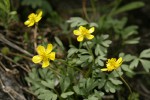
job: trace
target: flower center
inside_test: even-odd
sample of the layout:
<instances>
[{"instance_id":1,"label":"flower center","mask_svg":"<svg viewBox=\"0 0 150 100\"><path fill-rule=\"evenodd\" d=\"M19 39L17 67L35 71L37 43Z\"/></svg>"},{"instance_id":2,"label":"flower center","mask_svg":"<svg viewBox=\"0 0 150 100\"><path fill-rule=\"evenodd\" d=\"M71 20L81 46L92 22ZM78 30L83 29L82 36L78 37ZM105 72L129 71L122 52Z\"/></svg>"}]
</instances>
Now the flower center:
<instances>
[{"instance_id":1,"label":"flower center","mask_svg":"<svg viewBox=\"0 0 150 100\"><path fill-rule=\"evenodd\" d=\"M34 21L34 23L36 19L36 15L32 15L30 18L30 20Z\"/></svg>"},{"instance_id":2,"label":"flower center","mask_svg":"<svg viewBox=\"0 0 150 100\"><path fill-rule=\"evenodd\" d=\"M84 29L81 31L82 35L85 35L89 32L85 29Z\"/></svg>"},{"instance_id":3,"label":"flower center","mask_svg":"<svg viewBox=\"0 0 150 100\"><path fill-rule=\"evenodd\" d=\"M43 59L43 61L48 60L48 58L49 58L47 53L45 52L41 55Z\"/></svg>"},{"instance_id":4,"label":"flower center","mask_svg":"<svg viewBox=\"0 0 150 100\"><path fill-rule=\"evenodd\" d=\"M107 66L110 66L115 67L116 65L116 59L110 59L109 61L108 59Z\"/></svg>"}]
</instances>

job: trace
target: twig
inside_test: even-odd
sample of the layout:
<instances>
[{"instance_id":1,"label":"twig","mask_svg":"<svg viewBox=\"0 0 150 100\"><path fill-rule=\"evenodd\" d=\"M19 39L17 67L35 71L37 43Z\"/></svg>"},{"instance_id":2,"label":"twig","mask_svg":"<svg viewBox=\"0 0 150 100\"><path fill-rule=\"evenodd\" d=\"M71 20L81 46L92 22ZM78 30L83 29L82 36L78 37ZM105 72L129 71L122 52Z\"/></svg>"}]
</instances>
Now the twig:
<instances>
[{"instance_id":1,"label":"twig","mask_svg":"<svg viewBox=\"0 0 150 100\"><path fill-rule=\"evenodd\" d=\"M26 88L25 88L21 86L20 87L21 89L28 93L32 94L34 96L36 95L31 91Z\"/></svg>"},{"instance_id":2,"label":"twig","mask_svg":"<svg viewBox=\"0 0 150 100\"><path fill-rule=\"evenodd\" d=\"M17 64L15 65L20 67L27 72L29 72L28 69L27 69L20 64L16 62L10 58L0 53L0 56L4 56L3 57L11 62L14 62L12 63ZM7 67L4 68L6 72L6 70L5 68Z\"/></svg>"},{"instance_id":3,"label":"twig","mask_svg":"<svg viewBox=\"0 0 150 100\"><path fill-rule=\"evenodd\" d=\"M13 43L7 40L4 36L5 35L0 34L0 41L6 44L15 49L16 49L21 52L29 56L34 56L32 54L25 50Z\"/></svg>"},{"instance_id":4,"label":"twig","mask_svg":"<svg viewBox=\"0 0 150 100\"><path fill-rule=\"evenodd\" d=\"M94 0L90 0L93 12L94 17L96 14L96 10L94 2Z\"/></svg>"},{"instance_id":5,"label":"twig","mask_svg":"<svg viewBox=\"0 0 150 100\"><path fill-rule=\"evenodd\" d=\"M86 6L86 0L82 0L82 5L83 13L85 17L88 21L90 21L87 13Z\"/></svg>"}]
</instances>

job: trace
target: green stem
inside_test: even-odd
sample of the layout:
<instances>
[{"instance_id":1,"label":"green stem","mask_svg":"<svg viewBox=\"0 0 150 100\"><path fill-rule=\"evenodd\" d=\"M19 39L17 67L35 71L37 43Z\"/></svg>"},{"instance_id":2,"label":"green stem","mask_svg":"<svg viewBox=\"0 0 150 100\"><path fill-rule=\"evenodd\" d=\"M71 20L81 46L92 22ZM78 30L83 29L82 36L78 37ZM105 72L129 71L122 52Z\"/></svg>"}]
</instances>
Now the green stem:
<instances>
[{"instance_id":1,"label":"green stem","mask_svg":"<svg viewBox=\"0 0 150 100\"><path fill-rule=\"evenodd\" d=\"M37 34L38 24L36 22L35 26L33 35L35 36L33 36L34 40L34 48L36 51L37 43Z\"/></svg>"},{"instance_id":2,"label":"green stem","mask_svg":"<svg viewBox=\"0 0 150 100\"><path fill-rule=\"evenodd\" d=\"M79 48L80 50L82 46L82 42L80 42L79 44Z\"/></svg>"},{"instance_id":3,"label":"green stem","mask_svg":"<svg viewBox=\"0 0 150 100\"><path fill-rule=\"evenodd\" d=\"M117 74L118 74L121 79L125 84L129 90L130 92L131 94L132 92L132 91L129 85L121 75L119 74L117 70L115 70Z\"/></svg>"},{"instance_id":4,"label":"green stem","mask_svg":"<svg viewBox=\"0 0 150 100\"><path fill-rule=\"evenodd\" d=\"M90 54L91 56L92 54L93 61L92 59L93 65L95 63L94 56L92 51L90 47L87 42L86 40L85 44L86 42L86 46ZM88 77L90 74L92 70L92 64L85 75L85 77Z\"/></svg>"},{"instance_id":5,"label":"green stem","mask_svg":"<svg viewBox=\"0 0 150 100\"><path fill-rule=\"evenodd\" d=\"M85 78L87 78L90 74L92 70L92 65L88 70L85 75Z\"/></svg>"},{"instance_id":6,"label":"green stem","mask_svg":"<svg viewBox=\"0 0 150 100\"><path fill-rule=\"evenodd\" d=\"M86 42L86 46L90 54L91 56L92 54L93 62L94 64L94 56L92 51L90 47L87 42L86 40L85 44Z\"/></svg>"}]
</instances>

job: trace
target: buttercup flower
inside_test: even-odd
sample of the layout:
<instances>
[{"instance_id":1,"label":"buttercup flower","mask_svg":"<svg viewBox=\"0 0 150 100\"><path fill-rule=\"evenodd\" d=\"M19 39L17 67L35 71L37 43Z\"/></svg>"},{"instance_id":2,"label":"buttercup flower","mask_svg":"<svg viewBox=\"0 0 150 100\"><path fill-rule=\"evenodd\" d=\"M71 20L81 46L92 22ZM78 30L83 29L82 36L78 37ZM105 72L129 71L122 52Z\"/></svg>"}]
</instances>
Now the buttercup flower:
<instances>
[{"instance_id":1,"label":"buttercup flower","mask_svg":"<svg viewBox=\"0 0 150 100\"><path fill-rule=\"evenodd\" d=\"M108 68L104 68L100 70L103 71L111 71L115 69L119 68L123 61L122 57L120 57L117 61L116 58L107 59L109 60L107 61L106 66Z\"/></svg>"},{"instance_id":2,"label":"buttercup flower","mask_svg":"<svg viewBox=\"0 0 150 100\"><path fill-rule=\"evenodd\" d=\"M90 28L89 30L82 26L80 26L78 30L74 30L73 32L75 36L76 34L78 37L77 36L77 41L81 42L85 39L83 38L86 38L90 40L94 38L94 37L95 36L90 34L93 33L95 29L94 27Z\"/></svg>"},{"instance_id":3,"label":"buttercup flower","mask_svg":"<svg viewBox=\"0 0 150 100\"><path fill-rule=\"evenodd\" d=\"M42 16L42 11L38 11L40 12L36 14L35 13L31 13L28 17L28 20L23 23L29 27L32 26L36 23L37 23L41 20Z\"/></svg>"},{"instance_id":4,"label":"buttercup flower","mask_svg":"<svg viewBox=\"0 0 150 100\"><path fill-rule=\"evenodd\" d=\"M38 55L33 56L32 60L34 63L38 63L42 62L42 68L48 67L50 64L49 60L50 61L51 60L55 60L55 52L52 52L53 46L52 44L48 44L46 50L43 45L42 47L41 45L37 47L37 51Z\"/></svg>"}]
</instances>

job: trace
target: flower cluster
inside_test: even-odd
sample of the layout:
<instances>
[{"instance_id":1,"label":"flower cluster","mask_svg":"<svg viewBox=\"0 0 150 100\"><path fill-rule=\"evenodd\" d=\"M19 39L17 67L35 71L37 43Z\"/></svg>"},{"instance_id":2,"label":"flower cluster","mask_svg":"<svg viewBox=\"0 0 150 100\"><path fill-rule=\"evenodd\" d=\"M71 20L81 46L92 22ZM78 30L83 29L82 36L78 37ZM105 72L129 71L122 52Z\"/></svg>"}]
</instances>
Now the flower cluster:
<instances>
[{"instance_id":1,"label":"flower cluster","mask_svg":"<svg viewBox=\"0 0 150 100\"><path fill-rule=\"evenodd\" d=\"M34 63L38 63L42 62L42 68L48 67L50 64L49 60L55 60L55 52L52 52L53 46L52 44L48 44L46 50L43 45L42 47L41 45L37 47L37 51L38 55L33 56L32 60Z\"/></svg>"},{"instance_id":2,"label":"flower cluster","mask_svg":"<svg viewBox=\"0 0 150 100\"><path fill-rule=\"evenodd\" d=\"M41 45L37 47L37 51L38 55L33 56L32 60L34 63L38 63L42 62L42 67L44 68L49 66L50 64L49 60L55 60L55 52L52 52L53 46L52 44L48 44L47 48L46 49L42 46ZM87 27L80 26L78 30L74 30L73 32L75 36L76 34L78 37L77 36L77 41L82 42L84 39L85 38L90 40L94 38L94 37L95 36L90 34L93 33L95 30L95 28L93 27L89 29L85 28ZM104 68L100 70L102 71L111 71L118 68L122 63L122 61L123 61L121 57L117 60L114 58L108 59L106 66L108 68ZM41 20L42 16L42 13L44 12L40 11L39 13L35 14L36 13L32 13L28 16L28 20L23 23L29 27L32 26L36 23L37 23Z\"/></svg>"},{"instance_id":3,"label":"flower cluster","mask_svg":"<svg viewBox=\"0 0 150 100\"><path fill-rule=\"evenodd\" d=\"M123 61L124 60L120 57L117 61L116 58L107 59L109 60L107 61L106 66L108 68L104 68L100 70L103 71L111 71L116 69L119 68Z\"/></svg>"},{"instance_id":4,"label":"flower cluster","mask_svg":"<svg viewBox=\"0 0 150 100\"><path fill-rule=\"evenodd\" d=\"M36 13L32 13L28 16L28 20L23 23L29 27L34 25L34 24L39 22L40 21L42 17L42 13L44 12L40 11L38 12L40 13L34 14Z\"/></svg>"}]
</instances>

